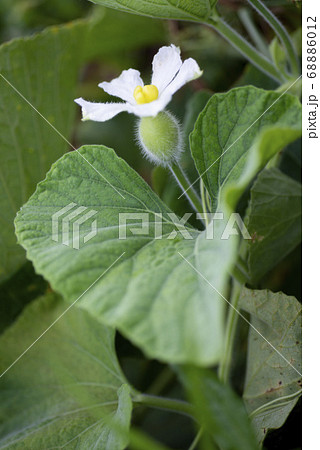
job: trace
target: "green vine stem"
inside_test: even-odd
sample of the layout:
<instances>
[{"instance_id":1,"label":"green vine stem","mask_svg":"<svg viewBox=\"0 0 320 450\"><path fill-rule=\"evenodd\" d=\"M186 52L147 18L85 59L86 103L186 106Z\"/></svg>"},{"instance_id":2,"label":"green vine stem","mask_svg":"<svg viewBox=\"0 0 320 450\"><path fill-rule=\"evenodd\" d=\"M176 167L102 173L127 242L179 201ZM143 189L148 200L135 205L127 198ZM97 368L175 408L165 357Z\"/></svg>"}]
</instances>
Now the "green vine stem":
<instances>
[{"instance_id":1,"label":"green vine stem","mask_svg":"<svg viewBox=\"0 0 320 450\"><path fill-rule=\"evenodd\" d=\"M174 176L178 184L196 212L202 213L202 205L201 200L189 181L186 175L178 163L175 163L170 166L170 169Z\"/></svg>"},{"instance_id":2,"label":"green vine stem","mask_svg":"<svg viewBox=\"0 0 320 450\"><path fill-rule=\"evenodd\" d=\"M239 283L243 285L248 282L250 281L249 275L248 275L247 271L244 271L242 266L239 262L239 258L233 269L231 273L232 275L238 282Z\"/></svg>"},{"instance_id":3,"label":"green vine stem","mask_svg":"<svg viewBox=\"0 0 320 450\"><path fill-rule=\"evenodd\" d=\"M280 83L284 80L283 76L277 68L273 64L270 60L269 60L250 44L237 32L232 28L218 16L213 17L215 18L211 18L207 21L208 25L212 26L220 35L230 42L230 44L234 47L259 69Z\"/></svg>"},{"instance_id":4,"label":"green vine stem","mask_svg":"<svg viewBox=\"0 0 320 450\"><path fill-rule=\"evenodd\" d=\"M136 395L133 399L133 403L145 405L153 408L172 411L185 415L193 417L193 408L191 404L185 401L151 395L141 393Z\"/></svg>"},{"instance_id":5,"label":"green vine stem","mask_svg":"<svg viewBox=\"0 0 320 450\"><path fill-rule=\"evenodd\" d=\"M211 199L208 191L207 189L205 190L206 194L206 200L207 210L210 211L211 211Z\"/></svg>"},{"instance_id":6,"label":"green vine stem","mask_svg":"<svg viewBox=\"0 0 320 450\"><path fill-rule=\"evenodd\" d=\"M256 9L272 28L275 32L283 44L285 48L290 64L293 76L298 76L300 72L300 67L299 61L297 56L291 39L286 29L272 12L263 4L261 0L247 0L249 4L251 4L254 9Z\"/></svg>"},{"instance_id":7,"label":"green vine stem","mask_svg":"<svg viewBox=\"0 0 320 450\"><path fill-rule=\"evenodd\" d=\"M193 441L188 449L189 450L196 450L197 447L200 441L203 431L203 430L204 429L200 428Z\"/></svg>"},{"instance_id":8,"label":"green vine stem","mask_svg":"<svg viewBox=\"0 0 320 450\"><path fill-rule=\"evenodd\" d=\"M219 378L223 383L227 383L229 380L230 371L231 367L234 338L239 316L237 311L240 295L243 285L242 283L239 283L234 277L231 297L226 328L225 339L225 346L224 351L223 358L219 366L218 373Z\"/></svg>"},{"instance_id":9,"label":"green vine stem","mask_svg":"<svg viewBox=\"0 0 320 450\"><path fill-rule=\"evenodd\" d=\"M200 188L202 205L202 209L204 216L206 227L207 228L209 224L208 212L207 210L206 199L206 195L204 183L202 177L200 180Z\"/></svg>"},{"instance_id":10,"label":"green vine stem","mask_svg":"<svg viewBox=\"0 0 320 450\"><path fill-rule=\"evenodd\" d=\"M263 37L258 30L253 20L251 15L251 11L245 7L239 9L238 15L243 25L247 31L253 42L261 53L268 57L270 55L268 47Z\"/></svg>"},{"instance_id":11,"label":"green vine stem","mask_svg":"<svg viewBox=\"0 0 320 450\"><path fill-rule=\"evenodd\" d=\"M238 259L233 270L232 277L232 289L226 327L224 352L222 361L220 363L218 370L218 375L221 381L225 383L229 382L231 368L235 334L239 318L238 310L240 295L243 287L250 279L247 269L246 261L248 253L248 242L242 239L238 251ZM246 224L246 219L243 220Z\"/></svg>"},{"instance_id":12,"label":"green vine stem","mask_svg":"<svg viewBox=\"0 0 320 450\"><path fill-rule=\"evenodd\" d=\"M145 394L150 395L159 396L171 383L174 380L175 376L174 372L171 370L170 366L166 366L160 373L146 391ZM135 423L141 423L145 416L147 412L147 405L141 405L138 410L135 414Z\"/></svg>"}]
</instances>

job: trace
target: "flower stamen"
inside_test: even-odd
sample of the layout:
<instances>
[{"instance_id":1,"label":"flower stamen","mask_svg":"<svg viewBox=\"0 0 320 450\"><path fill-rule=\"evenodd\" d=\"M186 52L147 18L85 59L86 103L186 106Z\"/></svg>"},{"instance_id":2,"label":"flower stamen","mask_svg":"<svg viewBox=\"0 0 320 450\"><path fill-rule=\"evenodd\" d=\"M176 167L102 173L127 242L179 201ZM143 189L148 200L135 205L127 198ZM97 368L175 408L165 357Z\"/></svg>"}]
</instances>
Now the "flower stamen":
<instances>
[{"instance_id":1,"label":"flower stamen","mask_svg":"<svg viewBox=\"0 0 320 450\"><path fill-rule=\"evenodd\" d=\"M142 104L149 103L157 99L159 95L159 93L158 88L154 85L147 85L143 86L137 86L134 91L133 95L138 105Z\"/></svg>"}]
</instances>

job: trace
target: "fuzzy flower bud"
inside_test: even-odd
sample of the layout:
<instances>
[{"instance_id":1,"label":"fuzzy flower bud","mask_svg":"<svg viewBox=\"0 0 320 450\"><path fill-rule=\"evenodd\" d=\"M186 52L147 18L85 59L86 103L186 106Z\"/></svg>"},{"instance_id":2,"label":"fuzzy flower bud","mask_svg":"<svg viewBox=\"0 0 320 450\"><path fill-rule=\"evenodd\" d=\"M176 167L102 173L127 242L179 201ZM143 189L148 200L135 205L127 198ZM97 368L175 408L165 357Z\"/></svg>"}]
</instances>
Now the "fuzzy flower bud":
<instances>
[{"instance_id":1,"label":"fuzzy flower bud","mask_svg":"<svg viewBox=\"0 0 320 450\"><path fill-rule=\"evenodd\" d=\"M137 131L137 138L144 154L149 160L158 165L166 166L178 161L182 148L182 137L179 123L175 117L170 113L166 111L161 111L154 117L144 117L139 120Z\"/></svg>"}]
</instances>

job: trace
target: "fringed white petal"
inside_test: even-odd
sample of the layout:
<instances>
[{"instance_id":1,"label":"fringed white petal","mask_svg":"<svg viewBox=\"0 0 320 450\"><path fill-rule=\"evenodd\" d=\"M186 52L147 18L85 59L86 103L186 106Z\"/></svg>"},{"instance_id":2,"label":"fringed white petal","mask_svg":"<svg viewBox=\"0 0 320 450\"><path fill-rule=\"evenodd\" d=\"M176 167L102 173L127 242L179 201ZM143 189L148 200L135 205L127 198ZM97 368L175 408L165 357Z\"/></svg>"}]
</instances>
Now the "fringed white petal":
<instances>
[{"instance_id":1,"label":"fringed white petal","mask_svg":"<svg viewBox=\"0 0 320 450\"><path fill-rule=\"evenodd\" d=\"M128 69L123 71L119 77L114 79L110 82L103 82L98 85L107 93L111 95L116 96L127 102L131 104L136 104L133 94L135 89L138 85L142 86L144 85L143 81L140 76L140 72L136 70L132 69Z\"/></svg>"},{"instance_id":2,"label":"fringed white petal","mask_svg":"<svg viewBox=\"0 0 320 450\"><path fill-rule=\"evenodd\" d=\"M107 121L123 111L129 111L130 104L126 103L95 103L86 101L81 98L79 98L74 101L81 106L83 119L81 120L91 120L101 122Z\"/></svg>"},{"instance_id":3,"label":"fringed white petal","mask_svg":"<svg viewBox=\"0 0 320 450\"><path fill-rule=\"evenodd\" d=\"M203 73L200 69L197 63L194 59L190 58L185 60L176 76L168 86L164 89L163 95L167 96L171 96L177 91L184 85L189 82L200 77Z\"/></svg>"},{"instance_id":4,"label":"fringed white petal","mask_svg":"<svg viewBox=\"0 0 320 450\"><path fill-rule=\"evenodd\" d=\"M160 95L168 85L173 79L183 64L180 55L180 49L172 44L171 46L167 46L161 47L157 54L154 56L152 65L153 71L152 79L151 83L157 87Z\"/></svg>"}]
</instances>

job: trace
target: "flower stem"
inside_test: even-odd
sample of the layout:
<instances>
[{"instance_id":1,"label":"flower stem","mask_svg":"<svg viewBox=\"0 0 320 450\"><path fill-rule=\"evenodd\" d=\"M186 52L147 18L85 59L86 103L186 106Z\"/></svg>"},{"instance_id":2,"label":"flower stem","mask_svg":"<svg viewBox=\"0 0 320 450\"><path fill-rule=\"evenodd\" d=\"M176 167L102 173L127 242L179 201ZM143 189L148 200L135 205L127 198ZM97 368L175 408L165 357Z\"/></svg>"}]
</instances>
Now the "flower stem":
<instances>
[{"instance_id":1,"label":"flower stem","mask_svg":"<svg viewBox=\"0 0 320 450\"><path fill-rule=\"evenodd\" d=\"M151 395L141 393L136 395L133 400L136 403L145 405L153 408L173 411L184 415L193 416L193 408L191 404L185 401Z\"/></svg>"},{"instance_id":2,"label":"flower stem","mask_svg":"<svg viewBox=\"0 0 320 450\"><path fill-rule=\"evenodd\" d=\"M268 75L272 78L280 83L283 78L283 74L281 74L271 61L270 61L250 44L237 32L232 28L218 16L213 17L215 18L210 18L207 23L211 26L222 36L227 40L241 53L253 64L259 69Z\"/></svg>"},{"instance_id":3,"label":"flower stem","mask_svg":"<svg viewBox=\"0 0 320 450\"><path fill-rule=\"evenodd\" d=\"M202 212L202 205L201 200L189 181L186 175L183 171L181 167L178 163L174 163L169 167L174 176L178 184L181 188L184 194L196 212Z\"/></svg>"},{"instance_id":4,"label":"flower stem","mask_svg":"<svg viewBox=\"0 0 320 450\"><path fill-rule=\"evenodd\" d=\"M231 366L234 338L239 316L237 310L238 305L241 291L243 285L234 279L233 288L230 302L231 304L229 308L226 330L225 341L225 346L223 358L220 364L218 371L218 375L220 379L223 383L227 383L229 380Z\"/></svg>"},{"instance_id":5,"label":"flower stem","mask_svg":"<svg viewBox=\"0 0 320 450\"><path fill-rule=\"evenodd\" d=\"M286 50L287 55L289 60L293 76L298 76L300 72L300 66L298 58L291 39L286 29L272 12L259 0L247 0L262 16L270 26L275 32L283 44Z\"/></svg>"}]
</instances>

